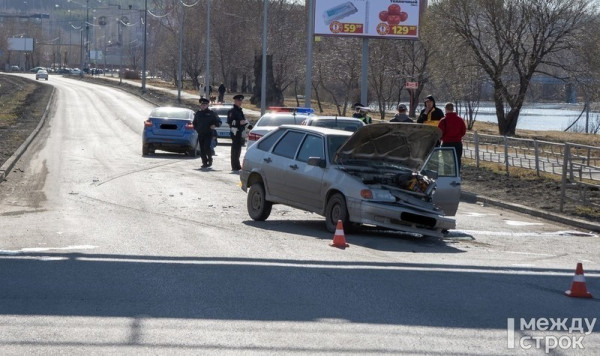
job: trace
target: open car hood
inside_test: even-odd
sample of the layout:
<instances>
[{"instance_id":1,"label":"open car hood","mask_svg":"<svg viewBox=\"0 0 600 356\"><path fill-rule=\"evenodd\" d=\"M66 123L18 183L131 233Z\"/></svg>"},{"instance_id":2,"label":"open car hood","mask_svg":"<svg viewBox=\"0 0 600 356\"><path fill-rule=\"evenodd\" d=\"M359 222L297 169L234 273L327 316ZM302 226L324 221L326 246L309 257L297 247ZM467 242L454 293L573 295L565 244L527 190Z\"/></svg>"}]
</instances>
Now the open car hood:
<instances>
[{"instance_id":1,"label":"open car hood","mask_svg":"<svg viewBox=\"0 0 600 356\"><path fill-rule=\"evenodd\" d=\"M338 149L334 161L338 164L344 164L351 160L383 161L402 165L414 170L420 170L425 161L442 135L441 131L436 127L421 124L401 123L378 123L361 127Z\"/></svg>"}]
</instances>

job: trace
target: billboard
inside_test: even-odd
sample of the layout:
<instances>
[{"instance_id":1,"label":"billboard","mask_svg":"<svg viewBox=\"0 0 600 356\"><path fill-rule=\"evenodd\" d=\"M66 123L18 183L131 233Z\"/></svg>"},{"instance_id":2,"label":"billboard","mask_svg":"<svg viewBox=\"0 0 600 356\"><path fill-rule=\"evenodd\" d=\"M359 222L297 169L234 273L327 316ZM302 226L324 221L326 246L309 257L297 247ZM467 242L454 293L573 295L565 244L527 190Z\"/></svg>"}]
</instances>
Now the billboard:
<instances>
[{"instance_id":1,"label":"billboard","mask_svg":"<svg viewBox=\"0 0 600 356\"><path fill-rule=\"evenodd\" d=\"M33 51L33 49L34 43L33 38L8 38L8 49L12 51L29 51L29 52Z\"/></svg>"},{"instance_id":2,"label":"billboard","mask_svg":"<svg viewBox=\"0 0 600 356\"><path fill-rule=\"evenodd\" d=\"M315 0L314 15L314 35L347 36L405 39L418 39L421 1L417 0Z\"/></svg>"}]
</instances>

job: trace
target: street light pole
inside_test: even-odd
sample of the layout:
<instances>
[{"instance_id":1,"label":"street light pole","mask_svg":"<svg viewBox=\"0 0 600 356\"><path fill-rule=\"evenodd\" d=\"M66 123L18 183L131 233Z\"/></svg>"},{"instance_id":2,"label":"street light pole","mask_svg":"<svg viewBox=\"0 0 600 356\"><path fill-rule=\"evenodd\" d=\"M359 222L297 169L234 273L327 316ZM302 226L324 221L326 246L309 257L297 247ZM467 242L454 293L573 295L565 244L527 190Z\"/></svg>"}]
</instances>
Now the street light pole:
<instances>
[{"instance_id":1,"label":"street light pole","mask_svg":"<svg viewBox=\"0 0 600 356\"><path fill-rule=\"evenodd\" d=\"M266 108L266 80L267 60L266 55L267 57L267 14L268 4L267 0L264 0L263 21L263 36L262 47L263 45L262 52L262 64L261 87L261 116L265 114Z\"/></svg>"},{"instance_id":2,"label":"street light pole","mask_svg":"<svg viewBox=\"0 0 600 356\"><path fill-rule=\"evenodd\" d=\"M85 67L87 67L89 62L89 0L87 0L86 3L86 41L85 46L86 50L85 57L86 62L84 63ZM82 72L82 77L84 68L81 68Z\"/></svg>"},{"instance_id":3,"label":"street light pole","mask_svg":"<svg viewBox=\"0 0 600 356\"><path fill-rule=\"evenodd\" d=\"M142 74L142 85L141 89L142 93L146 93L146 66L147 44L147 0L145 0L144 15L144 23L143 44L143 53Z\"/></svg>"},{"instance_id":4,"label":"street light pole","mask_svg":"<svg viewBox=\"0 0 600 356\"><path fill-rule=\"evenodd\" d=\"M182 78L182 53L183 41L184 19L184 10L182 2L180 2L180 8L181 14L180 18L181 24L180 22L179 44L179 50L178 73L178 86L177 84L178 90L177 100L180 104L181 102Z\"/></svg>"},{"instance_id":5,"label":"street light pole","mask_svg":"<svg viewBox=\"0 0 600 356\"><path fill-rule=\"evenodd\" d=\"M210 0L207 0L207 29L206 33L207 39L206 58L205 93L205 97L210 100L210 44Z\"/></svg>"}]
</instances>

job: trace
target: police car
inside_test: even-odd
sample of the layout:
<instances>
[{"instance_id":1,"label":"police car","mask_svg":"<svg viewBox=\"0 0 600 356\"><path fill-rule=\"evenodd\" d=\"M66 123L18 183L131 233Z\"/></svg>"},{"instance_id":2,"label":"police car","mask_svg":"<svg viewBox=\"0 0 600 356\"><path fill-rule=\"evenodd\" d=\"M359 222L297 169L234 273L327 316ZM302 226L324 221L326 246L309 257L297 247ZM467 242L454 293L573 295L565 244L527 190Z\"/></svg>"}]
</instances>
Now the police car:
<instances>
[{"instance_id":1,"label":"police car","mask_svg":"<svg viewBox=\"0 0 600 356\"><path fill-rule=\"evenodd\" d=\"M218 139L231 139L230 134L230 129L227 123L227 117L229 110L233 109L233 104L221 104L209 106L209 110L212 110L216 114L217 114L221 121L221 126L216 128L217 134Z\"/></svg>"},{"instance_id":2,"label":"police car","mask_svg":"<svg viewBox=\"0 0 600 356\"><path fill-rule=\"evenodd\" d=\"M313 115L314 111L312 108L294 107L270 107L266 113L260 118L248 133L247 147L250 147L266 134L282 125L300 125Z\"/></svg>"}]
</instances>

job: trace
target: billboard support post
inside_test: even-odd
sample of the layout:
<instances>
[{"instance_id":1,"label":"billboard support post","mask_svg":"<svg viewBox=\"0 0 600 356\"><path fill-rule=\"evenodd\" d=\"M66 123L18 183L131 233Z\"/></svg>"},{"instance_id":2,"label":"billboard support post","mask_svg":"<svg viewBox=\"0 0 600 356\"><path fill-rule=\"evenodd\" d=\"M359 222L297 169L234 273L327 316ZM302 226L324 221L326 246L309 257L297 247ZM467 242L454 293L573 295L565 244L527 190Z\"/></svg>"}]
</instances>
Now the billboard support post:
<instances>
[{"instance_id":1,"label":"billboard support post","mask_svg":"<svg viewBox=\"0 0 600 356\"><path fill-rule=\"evenodd\" d=\"M368 72L369 50L369 39L365 37L362 40L362 50L361 73L361 103L369 108L368 97Z\"/></svg>"}]
</instances>

